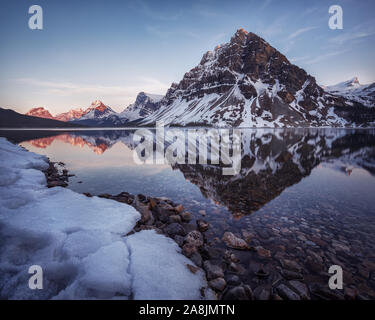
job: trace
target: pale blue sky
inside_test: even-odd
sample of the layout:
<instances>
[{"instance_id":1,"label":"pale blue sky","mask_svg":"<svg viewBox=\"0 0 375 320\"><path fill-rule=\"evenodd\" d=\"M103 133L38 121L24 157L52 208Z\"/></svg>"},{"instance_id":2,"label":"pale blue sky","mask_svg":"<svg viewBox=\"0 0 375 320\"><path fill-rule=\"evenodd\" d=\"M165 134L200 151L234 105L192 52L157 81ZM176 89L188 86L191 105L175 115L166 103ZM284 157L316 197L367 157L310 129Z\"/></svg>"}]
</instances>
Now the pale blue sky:
<instances>
[{"instance_id":1,"label":"pale blue sky","mask_svg":"<svg viewBox=\"0 0 375 320\"><path fill-rule=\"evenodd\" d=\"M84 1L62 0L2 0L0 6L0 106L23 112L35 106L44 106L54 114L78 107L87 107L94 99L99 99L120 112L134 100L139 91L164 94L173 81L178 82L188 70L198 64L203 54L217 45L228 41L239 27L258 34L283 53L292 62L303 68L317 79L318 83L329 85L358 76L362 83L375 82L375 63L374 59L375 39L375 0L335 0L331 1L277 0L216 1L212 0L197 1L97 0ZM33 4L39 4L44 10L44 30L29 30L28 25L28 7ZM344 12L344 30L331 30L328 26L328 7L333 4L341 5Z\"/></svg>"}]
</instances>

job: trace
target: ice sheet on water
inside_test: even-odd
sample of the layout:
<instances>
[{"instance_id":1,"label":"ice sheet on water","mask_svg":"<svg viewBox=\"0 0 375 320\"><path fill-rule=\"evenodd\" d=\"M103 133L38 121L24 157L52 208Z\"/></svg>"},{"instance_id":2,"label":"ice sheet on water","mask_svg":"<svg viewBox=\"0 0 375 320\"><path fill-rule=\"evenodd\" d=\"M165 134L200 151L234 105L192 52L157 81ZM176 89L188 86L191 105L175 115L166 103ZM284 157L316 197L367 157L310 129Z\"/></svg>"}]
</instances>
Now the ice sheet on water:
<instances>
[{"instance_id":1,"label":"ice sheet on water","mask_svg":"<svg viewBox=\"0 0 375 320\"><path fill-rule=\"evenodd\" d=\"M153 298L180 299L199 298L199 290L205 283L201 273L193 274L185 267L188 260L179 253L179 249L172 240L150 231L145 231L126 237L140 218L140 214L131 206L110 200L96 197L91 198L60 187L47 189L44 174L40 170L48 167L47 158L26 151L0 137L0 298L15 299L61 299L120 298L127 299L131 297L142 299ZM30 290L28 286L29 275L28 268L32 265L40 265L43 269L43 290Z\"/></svg>"},{"instance_id":2,"label":"ice sheet on water","mask_svg":"<svg viewBox=\"0 0 375 320\"><path fill-rule=\"evenodd\" d=\"M153 230L149 230L133 234L126 239L131 256L129 269L133 277L134 299L148 299L152 300L159 299L200 299L200 289L204 280L203 272L199 271L195 274L187 271L187 264L194 264L180 253L180 249L174 241L164 236L157 234Z\"/></svg>"}]
</instances>

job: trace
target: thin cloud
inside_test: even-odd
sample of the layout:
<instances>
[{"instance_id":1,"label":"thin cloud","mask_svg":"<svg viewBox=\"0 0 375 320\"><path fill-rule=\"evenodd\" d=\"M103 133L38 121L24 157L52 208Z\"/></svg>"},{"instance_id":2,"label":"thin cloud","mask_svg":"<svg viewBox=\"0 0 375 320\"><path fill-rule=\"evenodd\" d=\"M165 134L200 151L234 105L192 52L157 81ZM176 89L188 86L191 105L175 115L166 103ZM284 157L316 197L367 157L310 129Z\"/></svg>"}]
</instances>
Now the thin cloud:
<instances>
[{"instance_id":1,"label":"thin cloud","mask_svg":"<svg viewBox=\"0 0 375 320\"><path fill-rule=\"evenodd\" d=\"M154 26L149 26L149 25L145 27L147 32L161 39L167 39L173 36L180 35L186 36L189 37L196 39L200 39L200 35L189 30L190 31L182 30L164 30Z\"/></svg>"},{"instance_id":2,"label":"thin cloud","mask_svg":"<svg viewBox=\"0 0 375 320\"><path fill-rule=\"evenodd\" d=\"M311 14L315 12L320 8L318 7L311 7L309 8L308 8L305 10L304 11L301 15L302 17L311 15Z\"/></svg>"},{"instance_id":3,"label":"thin cloud","mask_svg":"<svg viewBox=\"0 0 375 320\"><path fill-rule=\"evenodd\" d=\"M166 13L161 12L150 7L145 1L139 0L138 0L133 7L144 15L151 18L156 20L167 21L176 21L181 18L183 14L182 11L172 14L170 12Z\"/></svg>"},{"instance_id":4,"label":"thin cloud","mask_svg":"<svg viewBox=\"0 0 375 320\"><path fill-rule=\"evenodd\" d=\"M341 45L349 41L361 39L369 37L375 35L375 31L359 31L357 32L351 32L343 34L340 35L330 39L331 42L334 43Z\"/></svg>"},{"instance_id":5,"label":"thin cloud","mask_svg":"<svg viewBox=\"0 0 375 320\"><path fill-rule=\"evenodd\" d=\"M97 84L83 84L67 82L47 81L31 78L19 78L14 80L18 82L34 87L41 91L41 93L49 95L54 95L62 97L80 97L78 98L86 97L89 102L92 96L98 97L99 99L115 101L122 101L126 105L134 101L137 94L142 91L149 93L160 94L165 94L169 86L169 85L156 79L144 77L140 77L135 80L136 85L124 86L108 86Z\"/></svg>"},{"instance_id":6,"label":"thin cloud","mask_svg":"<svg viewBox=\"0 0 375 320\"><path fill-rule=\"evenodd\" d=\"M307 57L297 58L291 59L291 61L296 62L301 62L307 65L315 64L333 57L346 53L349 50L337 50L339 51L334 51L330 52L314 57Z\"/></svg>"},{"instance_id":7,"label":"thin cloud","mask_svg":"<svg viewBox=\"0 0 375 320\"><path fill-rule=\"evenodd\" d=\"M344 29L339 35L329 39L330 42L334 44L342 45L347 43L348 42L362 39L375 35L375 20L371 20L358 25L353 28L348 29L344 27Z\"/></svg>"},{"instance_id":8,"label":"thin cloud","mask_svg":"<svg viewBox=\"0 0 375 320\"><path fill-rule=\"evenodd\" d=\"M271 23L264 26L261 25L256 28L257 33L259 34L266 39L266 40L283 32L285 25L289 18L289 15L283 15L285 16L280 16L277 18Z\"/></svg>"},{"instance_id":9,"label":"thin cloud","mask_svg":"<svg viewBox=\"0 0 375 320\"><path fill-rule=\"evenodd\" d=\"M297 30L296 31L289 35L287 39L290 40L294 39L302 34L303 34L309 31L316 29L317 27L312 26L310 27L301 28Z\"/></svg>"}]
</instances>

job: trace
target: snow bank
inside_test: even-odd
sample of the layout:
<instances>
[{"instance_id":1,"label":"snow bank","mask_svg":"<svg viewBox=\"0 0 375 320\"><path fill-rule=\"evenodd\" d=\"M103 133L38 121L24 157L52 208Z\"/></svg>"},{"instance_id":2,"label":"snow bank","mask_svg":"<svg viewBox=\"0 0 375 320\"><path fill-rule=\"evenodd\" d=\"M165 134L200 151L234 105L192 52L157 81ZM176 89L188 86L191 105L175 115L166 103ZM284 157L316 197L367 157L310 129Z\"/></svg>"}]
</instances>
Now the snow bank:
<instances>
[{"instance_id":1,"label":"snow bank","mask_svg":"<svg viewBox=\"0 0 375 320\"><path fill-rule=\"evenodd\" d=\"M185 264L192 263L179 253L179 249L173 241L152 231L145 231L126 237L140 218L140 214L131 206L110 200L94 197L90 198L67 189L59 187L48 189L42 169L48 168L47 158L27 151L0 137L0 298L13 299L91 299L128 298L145 299L159 298L170 299L200 299L200 288L206 284L202 273L191 274ZM31 265L40 265L43 270L43 290L31 290L28 286L30 275L27 271Z\"/></svg>"}]
</instances>

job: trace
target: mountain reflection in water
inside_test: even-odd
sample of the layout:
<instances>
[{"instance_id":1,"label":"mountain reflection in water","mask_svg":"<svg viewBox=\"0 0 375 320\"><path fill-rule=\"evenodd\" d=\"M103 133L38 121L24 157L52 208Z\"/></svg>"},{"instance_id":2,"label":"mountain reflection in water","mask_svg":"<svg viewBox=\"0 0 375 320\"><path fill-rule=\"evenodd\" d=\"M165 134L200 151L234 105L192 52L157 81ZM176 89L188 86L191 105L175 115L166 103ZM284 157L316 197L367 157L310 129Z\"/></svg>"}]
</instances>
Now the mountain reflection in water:
<instances>
[{"instance_id":1,"label":"mountain reflection in water","mask_svg":"<svg viewBox=\"0 0 375 320\"><path fill-rule=\"evenodd\" d=\"M236 215L247 214L254 212L270 201L278 196L288 187L300 182L302 178L310 175L311 171L321 163L327 163L350 174L353 166L365 169L371 174L375 175L375 130L306 129L248 129L241 132L242 139L241 148L241 170L239 174L232 176L223 176L221 166L210 164L209 160L207 165L193 164L175 164L171 166L174 170L179 170L187 180L196 185L204 196L227 208ZM133 135L135 130L100 130L96 131L80 131L57 133L53 136L30 140L25 144L37 148L47 149L55 142L62 142L81 148L87 147L98 155L111 152L111 148L117 144L123 144L128 148L128 152L134 149ZM129 155L127 163L122 163L123 166L135 164ZM109 190L97 190L97 193L105 193Z\"/></svg>"}]
</instances>

